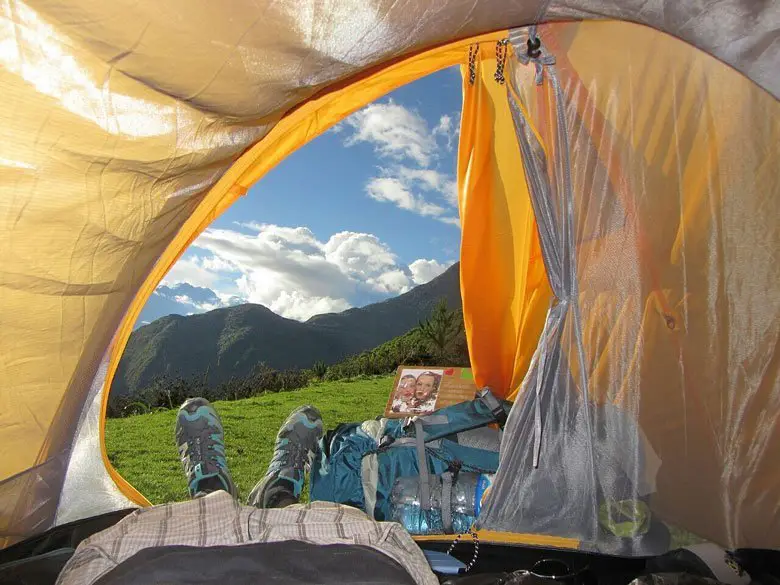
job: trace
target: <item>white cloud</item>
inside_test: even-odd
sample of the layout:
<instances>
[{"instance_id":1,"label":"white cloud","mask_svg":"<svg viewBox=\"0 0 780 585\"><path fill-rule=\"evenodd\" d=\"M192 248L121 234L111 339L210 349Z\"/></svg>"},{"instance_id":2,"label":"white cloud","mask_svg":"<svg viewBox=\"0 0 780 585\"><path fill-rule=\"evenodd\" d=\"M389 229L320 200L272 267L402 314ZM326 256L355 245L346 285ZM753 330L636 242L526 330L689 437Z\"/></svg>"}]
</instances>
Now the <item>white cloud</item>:
<instances>
[{"instance_id":1,"label":"white cloud","mask_svg":"<svg viewBox=\"0 0 780 585\"><path fill-rule=\"evenodd\" d=\"M448 134L452 132L453 128L452 119L449 115L441 115L439 123L434 130L434 133Z\"/></svg>"},{"instance_id":2,"label":"white cloud","mask_svg":"<svg viewBox=\"0 0 780 585\"><path fill-rule=\"evenodd\" d=\"M417 113L390 100L386 103L372 104L352 115L343 123L353 132L344 140L347 147L361 142L372 144L379 157L393 162L390 166L379 169L379 174L368 181L365 188L367 195L376 201L392 203L401 209L420 215L439 219L448 224L459 226L459 222L452 216L453 208L457 207L457 183L451 175L438 171L435 164L441 160L442 152L451 149L455 131L452 116L442 115L435 127L431 128L426 120ZM447 143L443 146L436 138L441 138Z\"/></svg>"},{"instance_id":3,"label":"white cloud","mask_svg":"<svg viewBox=\"0 0 780 585\"><path fill-rule=\"evenodd\" d=\"M203 266L199 258L195 258L179 259L167 274L161 284L171 286L176 284L185 282L198 287L209 288L213 288L216 284L219 277L215 273L213 268L207 268Z\"/></svg>"},{"instance_id":4,"label":"white cloud","mask_svg":"<svg viewBox=\"0 0 780 585\"><path fill-rule=\"evenodd\" d=\"M421 188L427 191L436 191L443 192L450 188L450 184L455 183L449 176L434 169L417 169L404 166L398 166L393 171L403 180L411 183L415 183Z\"/></svg>"},{"instance_id":5,"label":"white cloud","mask_svg":"<svg viewBox=\"0 0 780 585\"><path fill-rule=\"evenodd\" d=\"M383 201L392 202L400 208L417 213L420 215L437 217L445 213L446 209L438 205L426 201L423 197L414 194L408 189L407 185L402 179L394 177L375 177L370 180L366 187L366 191L371 198L378 201Z\"/></svg>"},{"instance_id":6,"label":"white cloud","mask_svg":"<svg viewBox=\"0 0 780 585\"><path fill-rule=\"evenodd\" d=\"M457 182L450 176L433 169L416 169L402 166L398 166L393 171L405 184L414 186L423 190L436 192L450 207L457 207L458 203L457 186Z\"/></svg>"},{"instance_id":7,"label":"white cloud","mask_svg":"<svg viewBox=\"0 0 780 585\"><path fill-rule=\"evenodd\" d=\"M419 259L410 264L409 267L415 285L423 284L428 282L443 273L451 264L442 264L435 260Z\"/></svg>"},{"instance_id":8,"label":"white cloud","mask_svg":"<svg viewBox=\"0 0 780 585\"><path fill-rule=\"evenodd\" d=\"M303 321L308 319L314 315L327 313L340 312L351 308L350 303L344 299L335 299L331 297L325 297L307 296L297 291L282 291L274 302L268 307L273 311L288 318Z\"/></svg>"},{"instance_id":9,"label":"white cloud","mask_svg":"<svg viewBox=\"0 0 780 585\"><path fill-rule=\"evenodd\" d=\"M449 202L451 206L457 208L458 206L458 191L457 182L454 180L448 180L444 185L441 191L444 198Z\"/></svg>"},{"instance_id":10,"label":"white cloud","mask_svg":"<svg viewBox=\"0 0 780 585\"><path fill-rule=\"evenodd\" d=\"M237 294L230 292L224 292L214 291L219 300L222 307L227 307L237 305L246 302L244 298Z\"/></svg>"},{"instance_id":11,"label":"white cloud","mask_svg":"<svg viewBox=\"0 0 780 585\"><path fill-rule=\"evenodd\" d=\"M243 222L234 221L233 224L234 225L244 228L251 231L258 231L262 230L264 224L255 221Z\"/></svg>"},{"instance_id":12,"label":"white cloud","mask_svg":"<svg viewBox=\"0 0 780 585\"><path fill-rule=\"evenodd\" d=\"M451 116L446 114L441 116L438 124L433 130L433 134L436 136L441 136L445 138L447 143L446 145L448 150L452 150L455 141L457 129L455 127Z\"/></svg>"},{"instance_id":13,"label":"white cloud","mask_svg":"<svg viewBox=\"0 0 780 585\"><path fill-rule=\"evenodd\" d=\"M373 234L344 231L334 234L326 241L319 241L308 228L271 225L244 226L254 234L222 229L208 229L193 243L193 247L207 254L203 259L189 260L202 271L206 265L213 269L210 281L220 283L230 276L230 292L213 287L222 306L236 303L236 299L261 304L288 318L304 320L316 314L342 311L353 306L355 299L372 300L405 292L435 272L439 265L427 260L418 261L409 266L400 263L390 248ZM203 308L187 297L189 304L199 309Z\"/></svg>"},{"instance_id":14,"label":"white cloud","mask_svg":"<svg viewBox=\"0 0 780 585\"><path fill-rule=\"evenodd\" d=\"M395 269L381 274L379 277L369 280L369 283L379 292L396 295L404 293L411 289L414 285L414 283L407 273L400 269Z\"/></svg>"},{"instance_id":15,"label":"white cloud","mask_svg":"<svg viewBox=\"0 0 780 585\"><path fill-rule=\"evenodd\" d=\"M202 268L206 270L220 272L226 272L235 271L236 267L224 259L216 256L210 256L202 259L200 263Z\"/></svg>"},{"instance_id":16,"label":"white cloud","mask_svg":"<svg viewBox=\"0 0 780 585\"><path fill-rule=\"evenodd\" d=\"M197 301L186 295L175 295L174 300L180 304L189 305L202 312L209 311L227 306L221 302L205 302Z\"/></svg>"},{"instance_id":17,"label":"white cloud","mask_svg":"<svg viewBox=\"0 0 780 585\"><path fill-rule=\"evenodd\" d=\"M396 258L387 245L383 243L373 234L349 232L341 232L334 235L322 247L327 260L338 266L343 273L353 277L369 277L374 276L396 266Z\"/></svg>"},{"instance_id":18,"label":"white cloud","mask_svg":"<svg viewBox=\"0 0 780 585\"><path fill-rule=\"evenodd\" d=\"M413 169L401 166L384 172L386 176L381 176L370 179L366 186L366 193L376 201L393 203L400 208L423 216L432 217L447 224L460 227L460 222L458 218L451 215L457 207L457 187L454 181L437 171L429 169ZM439 205L428 200L415 190L430 191L436 191L447 206Z\"/></svg>"},{"instance_id":19,"label":"white cloud","mask_svg":"<svg viewBox=\"0 0 780 585\"><path fill-rule=\"evenodd\" d=\"M386 103L373 103L346 119L345 123L355 131L346 141L347 146L362 142L372 143L380 156L387 157L401 161L406 159L411 160L422 166L429 165L437 150L437 143L426 121L418 114L390 100Z\"/></svg>"}]
</instances>

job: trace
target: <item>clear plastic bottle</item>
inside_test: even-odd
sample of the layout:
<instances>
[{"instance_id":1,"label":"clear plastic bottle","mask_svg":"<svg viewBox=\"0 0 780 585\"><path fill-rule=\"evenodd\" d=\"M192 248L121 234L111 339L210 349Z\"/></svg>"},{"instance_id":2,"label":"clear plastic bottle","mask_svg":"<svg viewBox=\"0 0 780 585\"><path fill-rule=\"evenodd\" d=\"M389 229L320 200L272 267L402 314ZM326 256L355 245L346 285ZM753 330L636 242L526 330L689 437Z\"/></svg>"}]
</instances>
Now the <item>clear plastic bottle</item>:
<instances>
[{"instance_id":1,"label":"clear plastic bottle","mask_svg":"<svg viewBox=\"0 0 780 585\"><path fill-rule=\"evenodd\" d=\"M430 476L430 510L423 510L421 506L419 476L399 478L395 483L391 493L391 516L393 520L402 524L408 532L415 535L432 534L444 534L442 515L442 479L438 476ZM456 534L466 532L473 524L480 511L482 500L492 484L492 475L460 472L453 483L451 497L451 507L453 530Z\"/></svg>"}]
</instances>

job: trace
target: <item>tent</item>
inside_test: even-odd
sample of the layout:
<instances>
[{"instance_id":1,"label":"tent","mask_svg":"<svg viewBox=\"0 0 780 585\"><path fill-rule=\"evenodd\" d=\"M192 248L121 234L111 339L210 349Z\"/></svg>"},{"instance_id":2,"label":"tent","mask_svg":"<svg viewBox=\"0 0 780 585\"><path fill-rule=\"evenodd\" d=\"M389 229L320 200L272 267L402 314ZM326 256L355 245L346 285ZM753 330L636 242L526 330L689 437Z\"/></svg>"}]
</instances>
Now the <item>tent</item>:
<instances>
[{"instance_id":1,"label":"tent","mask_svg":"<svg viewBox=\"0 0 780 585\"><path fill-rule=\"evenodd\" d=\"M780 277L779 247L780 165L780 11L776 2L719 1L491 0L404 3L373 0L246 1L6 0L0 7L0 222L0 537L4 547L67 522L148 502L112 469L102 440L109 384L140 308L172 265L203 229L284 157L364 105L405 83L447 66L462 65L464 100L458 167L462 227L462 287L469 345L477 382L518 400L506 428L497 483L480 519L480 530L501 535L541 534L553 544L611 550L598 527L614 503L642 501L653 514L724 546L780 548Z\"/></svg>"}]
</instances>

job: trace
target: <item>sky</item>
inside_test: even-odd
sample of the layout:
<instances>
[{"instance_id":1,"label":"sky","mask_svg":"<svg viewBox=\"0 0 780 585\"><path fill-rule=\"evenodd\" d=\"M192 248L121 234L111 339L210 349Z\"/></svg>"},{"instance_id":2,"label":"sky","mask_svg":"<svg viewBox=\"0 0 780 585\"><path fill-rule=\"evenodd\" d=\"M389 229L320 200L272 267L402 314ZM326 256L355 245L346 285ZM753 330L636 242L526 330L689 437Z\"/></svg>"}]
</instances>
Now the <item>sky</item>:
<instances>
[{"instance_id":1,"label":"sky","mask_svg":"<svg viewBox=\"0 0 780 585\"><path fill-rule=\"evenodd\" d=\"M146 305L137 326L171 313L185 315L245 302L261 304L287 318L305 320L316 314L344 311L395 296L431 280L457 260L460 242L455 173L461 102L461 80L458 68L450 68L413 82L358 111L281 162L198 237L167 275Z\"/></svg>"}]
</instances>

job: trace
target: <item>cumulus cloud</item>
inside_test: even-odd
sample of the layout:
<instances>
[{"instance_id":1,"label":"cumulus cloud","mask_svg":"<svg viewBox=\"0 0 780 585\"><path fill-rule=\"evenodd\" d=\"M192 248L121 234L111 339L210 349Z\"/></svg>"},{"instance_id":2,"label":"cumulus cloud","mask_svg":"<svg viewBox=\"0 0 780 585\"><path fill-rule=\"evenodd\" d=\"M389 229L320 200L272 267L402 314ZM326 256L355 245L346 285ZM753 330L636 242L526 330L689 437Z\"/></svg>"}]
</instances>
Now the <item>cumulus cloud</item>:
<instances>
[{"instance_id":1,"label":"cumulus cloud","mask_svg":"<svg viewBox=\"0 0 780 585\"><path fill-rule=\"evenodd\" d=\"M423 284L428 282L443 273L451 264L443 264L435 260L419 259L410 264L409 267L415 285Z\"/></svg>"},{"instance_id":2,"label":"cumulus cloud","mask_svg":"<svg viewBox=\"0 0 780 585\"><path fill-rule=\"evenodd\" d=\"M397 174L400 180L407 184L422 190L436 193L441 196L446 204L452 207L457 207L458 203L457 190L457 181L450 176L433 169L418 169L401 166L394 168L394 173Z\"/></svg>"},{"instance_id":3,"label":"cumulus cloud","mask_svg":"<svg viewBox=\"0 0 780 585\"><path fill-rule=\"evenodd\" d=\"M400 294L437 276L447 267L434 260L419 259L408 265L401 263L388 245L372 234L346 231L336 233L322 242L307 227L287 227L267 224L243 224L242 228L253 233L224 229L208 229L192 245L199 255L183 260L188 270L179 270L177 276L194 274L211 283L216 295L215 299L194 300L184 292L179 292L180 300L199 310L206 310L242 301L260 304L287 318L304 320L316 314L343 311L353 306L355 300L371 302L387 296Z\"/></svg>"},{"instance_id":4,"label":"cumulus cloud","mask_svg":"<svg viewBox=\"0 0 780 585\"><path fill-rule=\"evenodd\" d=\"M207 301L198 301L186 295L175 295L174 298L175 302L185 305L189 305L201 312L209 311L226 306L221 300L217 299L211 302Z\"/></svg>"},{"instance_id":5,"label":"cumulus cloud","mask_svg":"<svg viewBox=\"0 0 780 585\"><path fill-rule=\"evenodd\" d=\"M437 143L425 119L415 112L389 100L387 103L373 103L346 119L346 124L354 131L346 140L347 146L363 142L371 144L380 156L400 160L411 160L422 166L428 166L436 153Z\"/></svg>"},{"instance_id":6,"label":"cumulus cloud","mask_svg":"<svg viewBox=\"0 0 780 585\"><path fill-rule=\"evenodd\" d=\"M385 201L393 203L402 209L415 212L420 215L438 217L447 211L439 205L428 202L421 196L413 194L404 180L398 177L375 177L370 180L366 187L366 191L371 198L378 201Z\"/></svg>"},{"instance_id":7,"label":"cumulus cloud","mask_svg":"<svg viewBox=\"0 0 780 585\"><path fill-rule=\"evenodd\" d=\"M407 182L414 183L420 188L427 191L445 192L453 187L456 183L450 176L433 169L419 169L402 166L397 166L394 170L400 178Z\"/></svg>"},{"instance_id":8,"label":"cumulus cloud","mask_svg":"<svg viewBox=\"0 0 780 585\"><path fill-rule=\"evenodd\" d=\"M204 269L209 271L226 272L234 271L238 268L226 260L220 257L212 256L200 260L200 266Z\"/></svg>"},{"instance_id":9,"label":"cumulus cloud","mask_svg":"<svg viewBox=\"0 0 780 585\"><path fill-rule=\"evenodd\" d=\"M377 277L368 279L368 284L374 288L377 292L397 295L406 292L411 289L414 283L408 274L404 270L400 269L393 269L383 273Z\"/></svg>"},{"instance_id":10,"label":"cumulus cloud","mask_svg":"<svg viewBox=\"0 0 780 585\"><path fill-rule=\"evenodd\" d=\"M453 192L457 203L456 188L450 180L439 175L437 171L414 169L399 167L381 176L370 179L366 186L366 192L372 199L382 202L389 202L404 210L410 211L422 216L431 217L448 224L460 226L459 219L453 215L455 211L449 208L452 204L452 198ZM442 191L442 196L449 205L445 206L430 202L419 191L427 191L433 190Z\"/></svg>"},{"instance_id":11,"label":"cumulus cloud","mask_svg":"<svg viewBox=\"0 0 780 585\"><path fill-rule=\"evenodd\" d=\"M288 318L304 321L315 315L327 313L340 312L351 308L350 303L344 299L340 299L329 297L308 296L298 291L282 291L276 299L268 306L271 310Z\"/></svg>"},{"instance_id":12,"label":"cumulus cloud","mask_svg":"<svg viewBox=\"0 0 780 585\"><path fill-rule=\"evenodd\" d=\"M203 266L201 259L196 257L191 258L182 258L177 261L160 284L165 285L172 285L180 283L188 283L198 287L207 288L212 288L217 284L218 277L213 268Z\"/></svg>"},{"instance_id":13,"label":"cumulus cloud","mask_svg":"<svg viewBox=\"0 0 780 585\"><path fill-rule=\"evenodd\" d=\"M344 273L352 277L367 278L382 274L397 265L396 257L386 244L382 243L375 235L345 231L335 234L325 243L321 245L327 260L337 266Z\"/></svg>"},{"instance_id":14,"label":"cumulus cloud","mask_svg":"<svg viewBox=\"0 0 780 585\"><path fill-rule=\"evenodd\" d=\"M378 169L378 174L367 181L365 188L366 194L376 201L392 203L399 208L420 215L434 218L449 224L459 226L456 216L457 198L457 187L455 178L435 168L441 160L443 151L451 151L455 130L452 116L442 115L437 123L432 129L426 120L416 112L389 100L385 103L372 104L352 115L343 123L351 132L345 139L345 144L349 146L359 143L366 143L372 145L380 158L392 164Z\"/></svg>"}]
</instances>

